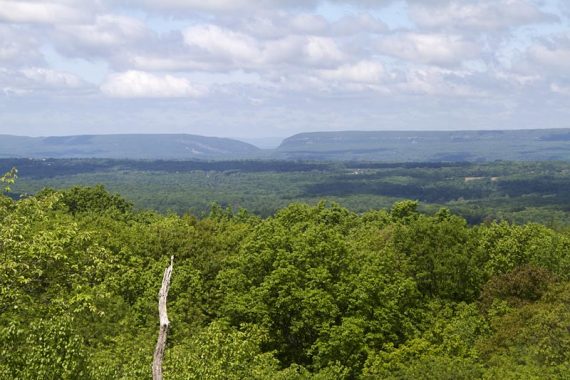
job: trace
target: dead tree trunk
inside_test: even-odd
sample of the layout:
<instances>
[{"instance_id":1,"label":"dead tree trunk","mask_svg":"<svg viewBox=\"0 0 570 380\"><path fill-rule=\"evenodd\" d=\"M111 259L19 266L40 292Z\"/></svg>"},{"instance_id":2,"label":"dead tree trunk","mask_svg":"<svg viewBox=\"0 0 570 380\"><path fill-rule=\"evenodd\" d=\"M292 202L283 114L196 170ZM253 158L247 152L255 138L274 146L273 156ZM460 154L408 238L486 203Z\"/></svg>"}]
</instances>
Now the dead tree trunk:
<instances>
[{"instance_id":1,"label":"dead tree trunk","mask_svg":"<svg viewBox=\"0 0 570 380\"><path fill-rule=\"evenodd\" d=\"M153 380L163 380L162 371L162 365L165 349L169 326L169 322L167 314L167 298L170 285L170 280L173 268L173 262L174 256L172 256L170 266L165 271L163 276L162 285L158 295L159 300L158 304L160 324L159 333L157 342L154 354L152 368Z\"/></svg>"}]
</instances>

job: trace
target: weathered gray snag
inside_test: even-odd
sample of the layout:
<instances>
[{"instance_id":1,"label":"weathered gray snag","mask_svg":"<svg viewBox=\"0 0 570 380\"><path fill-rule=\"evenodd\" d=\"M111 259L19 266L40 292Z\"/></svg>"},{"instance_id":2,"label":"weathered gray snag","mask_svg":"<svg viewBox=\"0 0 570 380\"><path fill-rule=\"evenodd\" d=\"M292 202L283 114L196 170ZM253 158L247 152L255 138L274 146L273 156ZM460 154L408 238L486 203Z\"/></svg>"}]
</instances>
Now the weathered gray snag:
<instances>
[{"instance_id":1,"label":"weathered gray snag","mask_svg":"<svg viewBox=\"0 0 570 380\"><path fill-rule=\"evenodd\" d=\"M158 295L159 299L158 306L160 323L159 334L154 354L152 368L153 380L163 380L162 371L162 365L165 349L169 326L169 322L167 314L167 298L170 284L170 280L173 268L173 264L174 256L172 256L170 266L165 271L163 276L162 285Z\"/></svg>"}]
</instances>

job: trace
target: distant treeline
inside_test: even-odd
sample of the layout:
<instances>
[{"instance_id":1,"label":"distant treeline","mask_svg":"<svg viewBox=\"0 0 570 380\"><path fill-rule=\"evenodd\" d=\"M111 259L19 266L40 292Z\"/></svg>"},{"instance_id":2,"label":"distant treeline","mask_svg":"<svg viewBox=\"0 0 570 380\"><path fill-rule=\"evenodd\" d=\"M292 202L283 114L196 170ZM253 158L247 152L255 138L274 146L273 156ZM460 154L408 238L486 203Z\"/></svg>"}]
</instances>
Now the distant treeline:
<instances>
[{"instance_id":1,"label":"distant treeline","mask_svg":"<svg viewBox=\"0 0 570 380\"><path fill-rule=\"evenodd\" d=\"M522 223L532 221L550 224L570 224L570 164L565 162L514 162L500 161L482 164L468 163L441 163L328 162L257 160L225 161L163 161L86 159L0 160L0 171L6 172L12 167L18 167L20 177L11 194L16 199L22 194L33 194L45 187L59 188L77 185L90 185L103 184L133 201L137 208L151 208L162 212L173 211L181 214L189 212L199 215L207 214L213 202L234 209L245 208L260 216L269 216L279 209L294 201L313 203L325 199L337 202L357 212L385 207L400 199L412 199L421 201L424 212L444 205L460 214L473 224L488 220L505 219Z\"/></svg>"},{"instance_id":2,"label":"distant treeline","mask_svg":"<svg viewBox=\"0 0 570 380\"><path fill-rule=\"evenodd\" d=\"M105 159L0 159L0 172L5 172L16 166L22 177L39 178L48 178L85 173L90 173L108 170L124 170L159 171L173 173L179 172L204 171L232 171L255 172L297 172L338 170L343 168L364 169L394 169L398 168L409 169L434 169L450 167L468 167L474 165L470 163L423 162L391 163L356 161L340 162L335 163L281 160L246 160L206 161L192 160L188 161L168 160L127 160Z\"/></svg>"},{"instance_id":3,"label":"distant treeline","mask_svg":"<svg viewBox=\"0 0 570 380\"><path fill-rule=\"evenodd\" d=\"M229 171L262 172L272 171L281 172L303 172L317 170L327 170L333 165L329 164L300 162L295 161L249 160L213 161L200 161L196 160L188 161L164 160L125 160L103 159L0 159L0 172L4 172L13 167L17 167L21 176L33 178L48 178L85 173L90 173L108 170L123 170L158 171L170 173L200 171Z\"/></svg>"}]
</instances>

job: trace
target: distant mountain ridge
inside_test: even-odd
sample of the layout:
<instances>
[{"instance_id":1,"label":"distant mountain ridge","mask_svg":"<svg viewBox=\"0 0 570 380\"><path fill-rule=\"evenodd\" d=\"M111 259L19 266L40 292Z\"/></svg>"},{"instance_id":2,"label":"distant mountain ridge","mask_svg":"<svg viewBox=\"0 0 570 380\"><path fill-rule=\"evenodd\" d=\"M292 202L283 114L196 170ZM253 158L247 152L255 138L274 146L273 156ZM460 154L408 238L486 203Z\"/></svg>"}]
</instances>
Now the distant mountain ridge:
<instances>
[{"instance_id":1,"label":"distant mountain ridge","mask_svg":"<svg viewBox=\"0 0 570 380\"><path fill-rule=\"evenodd\" d=\"M468 161L472 162L502 160L527 161L561 160L570 162L570 129L536 129L530 130L437 131L354 131L301 133L285 139L276 150L278 157L286 159L329 160L361 160L403 162L408 161Z\"/></svg>"},{"instance_id":2,"label":"distant mountain ridge","mask_svg":"<svg viewBox=\"0 0 570 380\"><path fill-rule=\"evenodd\" d=\"M117 134L115 135L87 135L65 136L35 137L26 137L6 135L0 135L0 157L58 158L105 158L128 159L192 159L245 158L259 155L260 149L251 144L233 139L184 134Z\"/></svg>"},{"instance_id":3,"label":"distant mountain ridge","mask_svg":"<svg viewBox=\"0 0 570 380\"><path fill-rule=\"evenodd\" d=\"M501 160L524 161L544 161L551 160L570 161L570 129L536 129L531 130L437 131L353 131L301 133L287 138L275 149L261 149L252 144L234 139L185 134L134 134L31 137L0 135L0 158L108 158L112 159L219 160L245 159L322 160L410 162L479 162Z\"/></svg>"}]
</instances>

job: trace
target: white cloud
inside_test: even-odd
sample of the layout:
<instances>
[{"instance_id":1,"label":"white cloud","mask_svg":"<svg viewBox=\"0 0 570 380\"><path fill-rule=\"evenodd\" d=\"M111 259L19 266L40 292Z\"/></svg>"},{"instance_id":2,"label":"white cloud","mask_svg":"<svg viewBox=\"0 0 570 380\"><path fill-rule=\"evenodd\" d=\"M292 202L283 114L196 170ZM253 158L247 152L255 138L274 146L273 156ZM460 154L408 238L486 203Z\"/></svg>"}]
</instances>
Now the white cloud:
<instances>
[{"instance_id":1,"label":"white cloud","mask_svg":"<svg viewBox=\"0 0 570 380\"><path fill-rule=\"evenodd\" d=\"M551 91L558 94L565 96L570 96L570 85L568 85L557 83L552 83L550 86Z\"/></svg>"},{"instance_id":2,"label":"white cloud","mask_svg":"<svg viewBox=\"0 0 570 380\"><path fill-rule=\"evenodd\" d=\"M553 16L542 12L537 6L526 0L491 0L469 1L452 0L437 3L429 2L415 2L411 5L410 12L411 17L420 27L433 28L473 29L487 31L508 28L521 25L553 20Z\"/></svg>"},{"instance_id":3,"label":"white cloud","mask_svg":"<svg viewBox=\"0 0 570 380\"><path fill-rule=\"evenodd\" d=\"M198 86L191 83L188 79L169 75L159 75L138 71L131 70L123 73L117 73L110 75L100 87L101 91L106 95L111 97L128 98L171 98L194 97L204 96L208 91L202 86Z\"/></svg>"},{"instance_id":4,"label":"white cloud","mask_svg":"<svg viewBox=\"0 0 570 380\"><path fill-rule=\"evenodd\" d=\"M250 36L263 39L277 39L292 35L305 35L337 37L371 33L383 33L389 30L387 25L379 19L367 13L351 14L344 15L337 20L330 21L321 15L311 13L284 11L262 11L254 12L250 15L238 18L238 22L236 24L236 18L232 17L228 18L221 17L227 27L238 30Z\"/></svg>"},{"instance_id":5,"label":"white cloud","mask_svg":"<svg viewBox=\"0 0 570 380\"><path fill-rule=\"evenodd\" d=\"M285 37L291 35L325 35L329 33L330 25L327 19L321 15L303 12L294 12L282 10L258 10L242 17L222 16L218 16L219 25L228 29L241 31L249 36L261 39L276 39Z\"/></svg>"},{"instance_id":6,"label":"white cloud","mask_svg":"<svg viewBox=\"0 0 570 380\"><path fill-rule=\"evenodd\" d=\"M56 35L54 43L59 50L66 54L74 56L80 56L103 55L107 57L114 54L121 53L120 49L138 42L142 44L151 38L151 33L142 21L129 17L110 14L106 14L97 16L93 23L85 24L61 25L56 28Z\"/></svg>"},{"instance_id":7,"label":"white cloud","mask_svg":"<svg viewBox=\"0 0 570 380\"><path fill-rule=\"evenodd\" d=\"M334 40L330 38L320 37L311 36L306 39L306 43L304 47L304 50L308 59L312 62L317 63L331 61L339 61L344 58L344 54L340 50L338 46Z\"/></svg>"},{"instance_id":8,"label":"white cloud","mask_svg":"<svg viewBox=\"0 0 570 380\"><path fill-rule=\"evenodd\" d=\"M312 7L321 1L315 0L206 0L208 1L200 0L131 0L126 3L135 8L145 7L149 9L167 11L203 11L224 12L237 11L279 8L289 8L287 7L299 8Z\"/></svg>"},{"instance_id":9,"label":"white cloud","mask_svg":"<svg viewBox=\"0 0 570 380\"><path fill-rule=\"evenodd\" d=\"M73 23L83 21L90 18L89 10L93 7L88 2L78 1L28 0L0 0L0 19L12 23L50 24Z\"/></svg>"},{"instance_id":10,"label":"white cloud","mask_svg":"<svg viewBox=\"0 0 570 380\"><path fill-rule=\"evenodd\" d=\"M72 74L48 69L34 67L36 68L29 68L21 70L21 73L27 78L43 85L58 88L77 88L82 86L83 82L76 76Z\"/></svg>"},{"instance_id":11,"label":"white cloud","mask_svg":"<svg viewBox=\"0 0 570 380\"><path fill-rule=\"evenodd\" d=\"M203 71L209 71L214 69L213 65L208 63L194 61L190 56L174 56L166 57L159 54L149 53L151 54L135 54L129 55L125 58L127 62L124 64L127 66L137 70L148 71L192 71L196 70ZM224 70L224 66L220 64L219 69L220 71Z\"/></svg>"},{"instance_id":12,"label":"white cloud","mask_svg":"<svg viewBox=\"0 0 570 380\"><path fill-rule=\"evenodd\" d=\"M384 33L388 31L388 27L385 23L369 14L363 13L365 14L353 15L347 15L334 22L331 27L333 34L342 35L350 35L366 33Z\"/></svg>"},{"instance_id":13,"label":"white cloud","mask_svg":"<svg viewBox=\"0 0 570 380\"><path fill-rule=\"evenodd\" d=\"M565 27L543 11L566 5L562 0L187 0L0 0L0 94L9 94L0 117L9 107L15 118L21 117L16 111L31 110L41 103L45 110L60 102L50 115L65 115L75 104L106 122L110 129L120 123L110 115L163 121L164 108L179 116L189 110L179 104L193 104L192 114L207 108L199 125L218 125L222 134L228 126L237 124L231 115L231 105L249 121L251 98L263 116L258 124L277 125L286 130L302 119L305 127L322 126L305 115L315 115L315 104L321 102L322 110L330 109L333 101L339 125L356 126L354 115L363 115L359 125L372 126L370 115L392 113L391 125L416 127L414 117L408 118L411 102L426 109L426 117L436 126L452 112L468 120L485 119L491 125L497 121L489 110L522 100L528 105L537 102L567 106L570 69L570 36L551 36ZM303 116L294 122L287 118L292 108ZM439 104L463 104L461 113ZM205 96L209 91L217 95L191 102L185 99ZM549 20L550 25L515 28ZM27 95L40 100L32 107L26 101ZM470 112L469 101L485 105ZM20 109L7 106L8 101L19 101ZM187 127L187 117L179 117L181 129ZM88 79L101 85L97 88L86 83ZM154 98L180 98L159 102ZM376 10L389 4L387 12ZM149 98L134 102L127 98ZM38 112L35 120L44 121ZM89 103L81 98L89 94ZM537 109L546 118L554 118Z\"/></svg>"},{"instance_id":14,"label":"white cloud","mask_svg":"<svg viewBox=\"0 0 570 380\"><path fill-rule=\"evenodd\" d=\"M345 82L370 83L377 83L386 77L386 71L384 67L381 63L370 61L362 61L354 64L346 64L331 70L321 70L320 75L323 79L340 81Z\"/></svg>"},{"instance_id":15,"label":"white cloud","mask_svg":"<svg viewBox=\"0 0 570 380\"><path fill-rule=\"evenodd\" d=\"M2 93L9 96L42 95L44 96L72 94L76 95L82 91L89 91L89 86L78 77L72 74L66 72L38 67L27 68L16 70L0 68L0 88Z\"/></svg>"},{"instance_id":16,"label":"white cloud","mask_svg":"<svg viewBox=\"0 0 570 380\"><path fill-rule=\"evenodd\" d=\"M0 24L0 65L11 66L18 66L42 63L42 56L39 51L40 43L36 38L12 26Z\"/></svg>"},{"instance_id":17,"label":"white cloud","mask_svg":"<svg viewBox=\"0 0 570 380\"><path fill-rule=\"evenodd\" d=\"M536 71L563 73L570 74L570 37L562 37L547 42L534 44L528 49L527 54Z\"/></svg>"},{"instance_id":18,"label":"white cloud","mask_svg":"<svg viewBox=\"0 0 570 380\"><path fill-rule=\"evenodd\" d=\"M319 34L325 32L328 27L328 22L323 16L311 14L302 13L294 16L290 19L290 26L292 30L298 33L309 34Z\"/></svg>"},{"instance_id":19,"label":"white cloud","mask_svg":"<svg viewBox=\"0 0 570 380\"><path fill-rule=\"evenodd\" d=\"M124 0L114 0L114 2L124 6L125 4L134 8L144 8L157 11L168 11L172 12L189 11L220 12L246 12L269 9L313 9L319 5L325 3L346 5L367 8L377 8L386 6L399 0L209 0L205 1L197 0L129 0L125 2Z\"/></svg>"},{"instance_id":20,"label":"white cloud","mask_svg":"<svg viewBox=\"0 0 570 380\"><path fill-rule=\"evenodd\" d=\"M542 78L540 75L526 74L528 75L514 73L502 70L494 72L494 76L497 80L508 83L510 85L515 88L523 88L527 86L535 84L540 82Z\"/></svg>"},{"instance_id":21,"label":"white cloud","mask_svg":"<svg viewBox=\"0 0 570 380\"><path fill-rule=\"evenodd\" d=\"M282 38L267 40L259 40L247 34L214 25L197 25L183 30L184 41L189 47L197 50L194 56L196 60L211 61L214 68L220 59L230 63L229 69L246 68L260 68L282 64L305 64L319 66L327 66L342 60L345 56L333 38L314 36L290 35Z\"/></svg>"},{"instance_id":22,"label":"white cloud","mask_svg":"<svg viewBox=\"0 0 570 380\"><path fill-rule=\"evenodd\" d=\"M488 95L485 91L476 88L470 84L472 73L468 71L458 70L450 70L431 67L429 68L411 69L406 75L406 80L398 84L394 87L399 92L422 95L452 97L484 97Z\"/></svg>"},{"instance_id":23,"label":"white cloud","mask_svg":"<svg viewBox=\"0 0 570 380\"><path fill-rule=\"evenodd\" d=\"M464 60L475 58L479 56L480 50L479 46L473 42L467 41L458 35L438 34L402 33L379 38L377 46L379 52L409 61L415 63L443 65L451 65L460 63Z\"/></svg>"},{"instance_id":24,"label":"white cloud","mask_svg":"<svg viewBox=\"0 0 570 380\"><path fill-rule=\"evenodd\" d=\"M262 59L260 47L255 39L245 34L216 26L217 25L199 25L188 28L183 32L184 40L187 45L198 48L208 53L215 58L225 59L236 62L258 62Z\"/></svg>"}]
</instances>

